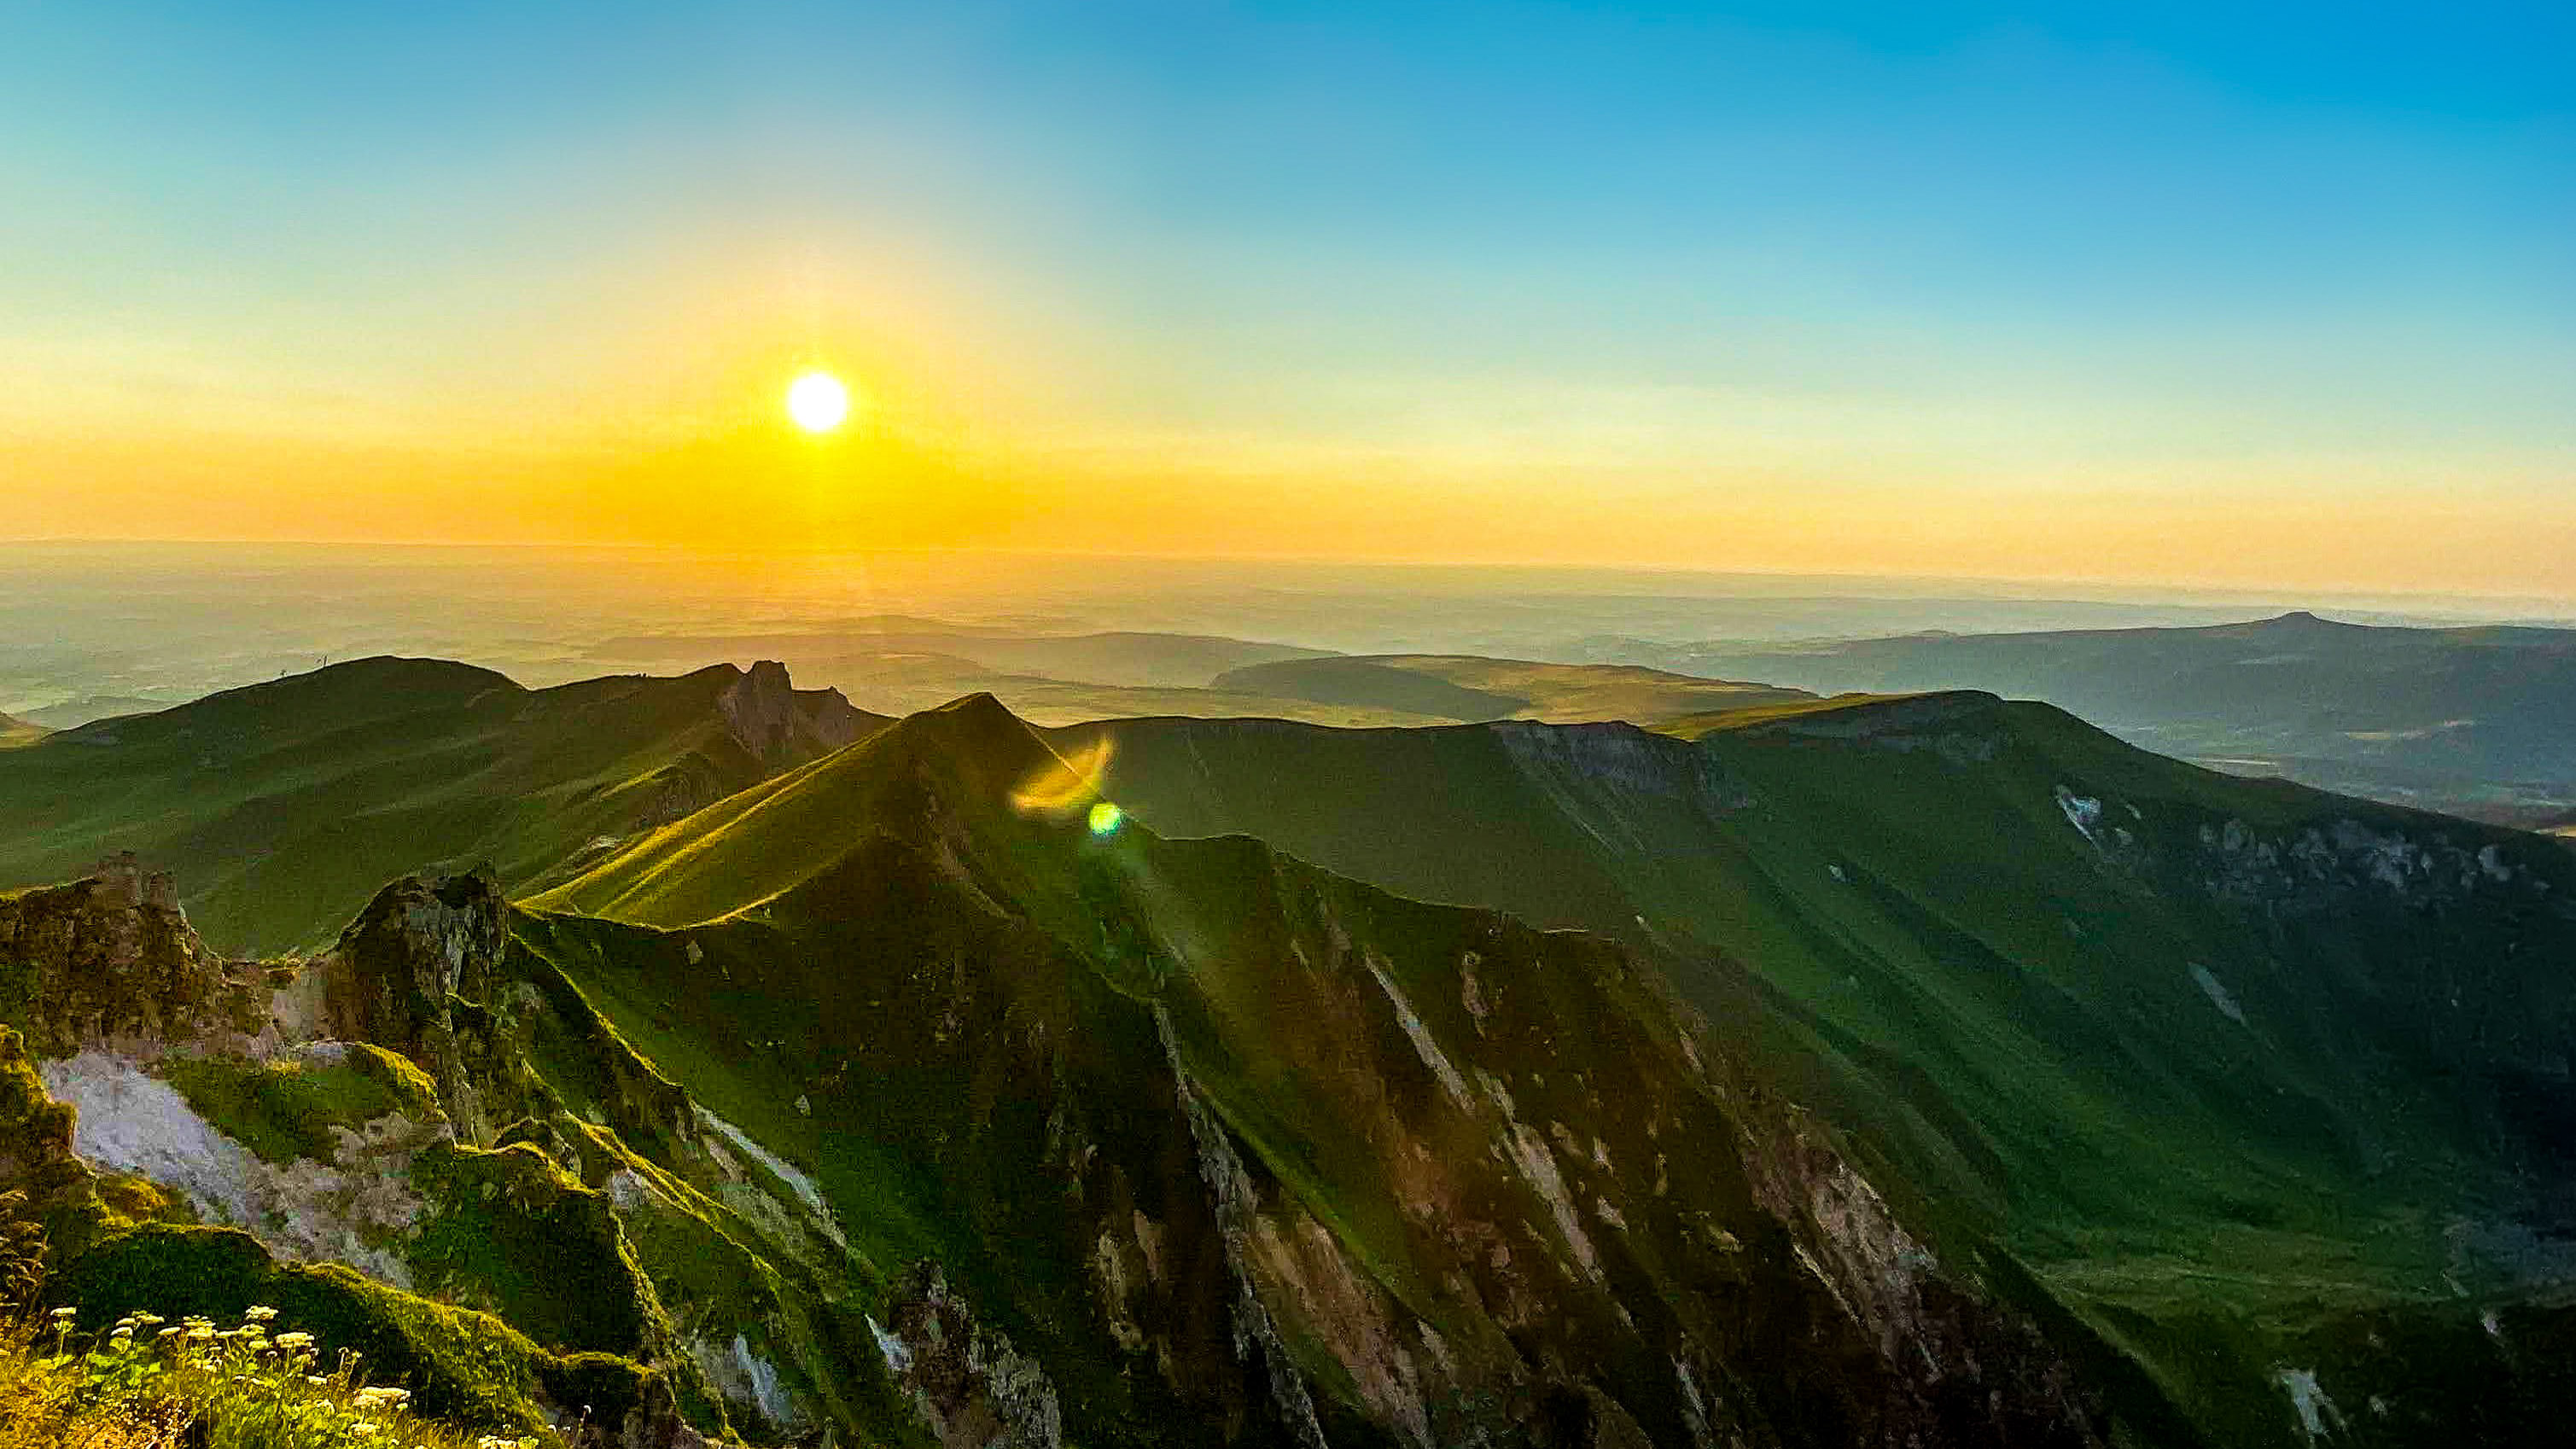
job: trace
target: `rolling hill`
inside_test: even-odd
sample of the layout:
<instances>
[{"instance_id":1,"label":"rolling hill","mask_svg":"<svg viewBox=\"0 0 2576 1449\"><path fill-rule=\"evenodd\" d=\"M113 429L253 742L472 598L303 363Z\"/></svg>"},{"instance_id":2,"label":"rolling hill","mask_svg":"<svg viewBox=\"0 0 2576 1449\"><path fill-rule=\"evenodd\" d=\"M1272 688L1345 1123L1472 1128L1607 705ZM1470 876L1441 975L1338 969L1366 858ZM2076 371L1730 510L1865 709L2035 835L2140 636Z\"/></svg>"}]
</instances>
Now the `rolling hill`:
<instances>
[{"instance_id":1,"label":"rolling hill","mask_svg":"<svg viewBox=\"0 0 2576 1449\"><path fill-rule=\"evenodd\" d=\"M1644 667L1606 664L1572 665L1446 655L1382 655L1304 659L1245 666L1215 677L1211 688L1323 705L1397 711L1434 720L1458 722L1527 719L1574 723L1620 720L1648 726L1686 716L1782 704L1812 698L1808 691L1674 674Z\"/></svg>"},{"instance_id":2,"label":"rolling hill","mask_svg":"<svg viewBox=\"0 0 2576 1449\"><path fill-rule=\"evenodd\" d=\"M50 732L45 727L0 713L0 750L32 743Z\"/></svg>"},{"instance_id":3,"label":"rolling hill","mask_svg":"<svg viewBox=\"0 0 2576 1449\"><path fill-rule=\"evenodd\" d=\"M228 951L275 952L324 944L386 879L410 870L490 861L513 887L533 884L577 854L669 820L882 725L828 691L796 691L780 666L715 667L677 678L615 677L533 692L494 672L440 661L378 658L230 691L157 713L104 720L0 752L0 882L29 884L75 877L107 853L130 850L178 873L196 924Z\"/></svg>"},{"instance_id":4,"label":"rolling hill","mask_svg":"<svg viewBox=\"0 0 2576 1449\"><path fill-rule=\"evenodd\" d=\"M963 625L903 616L852 620L833 628L786 633L703 635L682 634L621 636L592 647L590 657L610 663L689 664L711 658L777 657L801 673L811 673L814 662L837 658L916 654L958 659L997 673L1139 688L1196 688L1232 669L1268 662L1323 657L1330 651L1215 636L1133 631L1077 632Z\"/></svg>"},{"instance_id":5,"label":"rolling hill","mask_svg":"<svg viewBox=\"0 0 2576 1449\"><path fill-rule=\"evenodd\" d=\"M2051 702L2142 746L2242 773L2280 774L2322 786L2435 808L2500 814L2576 803L2576 636L2576 631L2511 626L2433 629L2353 625L2300 612L2254 622L2213 626L1972 635L1932 634L1811 644L1688 646L1657 657L1669 668L1767 679L1829 693L1976 689Z\"/></svg>"},{"instance_id":6,"label":"rolling hill","mask_svg":"<svg viewBox=\"0 0 2576 1449\"><path fill-rule=\"evenodd\" d=\"M1695 742L1616 725L1345 732L1262 722L1136 721L1051 734L1060 750L1101 759L1101 789L1166 835L1255 834L1295 856L1417 899L1454 902L1623 939L1660 962L1684 999L1755 1041L1766 1081L1840 1128L1862 1168L1948 1258L2025 1266L2049 1298L2141 1369L2155 1396L2215 1443L2289 1442L2297 1427L2280 1374L2305 1373L2338 1405L2377 1399L2405 1435L2460 1421L2464 1383L2489 1383L2497 1402L2533 1402L2480 1313L2567 1330L2551 1295L2576 1272L2567 1145L2576 1107L2563 1048L2576 998L2560 965L2576 952L2576 862L2534 837L2198 769L2136 750L2048 706L1956 693L1694 722ZM2372 1347L2405 1339L2407 1363Z\"/></svg>"}]
</instances>

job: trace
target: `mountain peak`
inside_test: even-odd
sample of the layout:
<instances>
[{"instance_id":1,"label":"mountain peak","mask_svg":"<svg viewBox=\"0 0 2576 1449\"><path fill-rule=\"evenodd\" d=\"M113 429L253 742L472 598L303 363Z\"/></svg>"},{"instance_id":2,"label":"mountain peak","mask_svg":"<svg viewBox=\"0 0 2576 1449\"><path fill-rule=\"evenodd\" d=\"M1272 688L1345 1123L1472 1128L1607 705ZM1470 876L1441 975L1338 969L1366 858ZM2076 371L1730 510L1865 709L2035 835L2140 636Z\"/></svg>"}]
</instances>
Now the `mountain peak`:
<instances>
[{"instance_id":1,"label":"mountain peak","mask_svg":"<svg viewBox=\"0 0 2576 1449\"><path fill-rule=\"evenodd\" d=\"M935 800L947 821L993 823L1052 807L1031 801L1087 798L1088 779L1053 752L1027 725L989 693L977 693L906 717L856 745L723 799L595 864L582 874L535 899L542 906L666 926L697 924L772 897L837 864L871 830L905 833L924 827L923 807Z\"/></svg>"},{"instance_id":2,"label":"mountain peak","mask_svg":"<svg viewBox=\"0 0 2576 1449\"><path fill-rule=\"evenodd\" d=\"M980 764L1022 768L1051 753L1030 727L990 692L976 692L906 717L896 728L907 738L928 742Z\"/></svg>"},{"instance_id":3,"label":"mountain peak","mask_svg":"<svg viewBox=\"0 0 2576 1449\"><path fill-rule=\"evenodd\" d=\"M2286 612L2263 622L2262 627L2284 630L2350 630L2368 627L2322 617L2309 610L2302 609Z\"/></svg>"}]
</instances>

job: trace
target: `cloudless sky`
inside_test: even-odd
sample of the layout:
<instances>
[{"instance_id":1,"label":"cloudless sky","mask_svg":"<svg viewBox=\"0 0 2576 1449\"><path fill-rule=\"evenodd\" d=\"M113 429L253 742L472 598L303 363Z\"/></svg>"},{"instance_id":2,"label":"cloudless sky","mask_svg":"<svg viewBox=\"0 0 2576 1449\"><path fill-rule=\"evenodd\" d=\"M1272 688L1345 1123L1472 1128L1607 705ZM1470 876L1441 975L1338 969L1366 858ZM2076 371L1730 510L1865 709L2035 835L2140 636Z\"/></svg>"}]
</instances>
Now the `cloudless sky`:
<instances>
[{"instance_id":1,"label":"cloudless sky","mask_svg":"<svg viewBox=\"0 0 2576 1449\"><path fill-rule=\"evenodd\" d=\"M1640 5L796 4L0 4L0 535L620 540L841 548L930 543L1157 552L1481 559L2576 593L2576 7L2535 5ZM788 434L776 399L799 367L845 374L862 398L858 427L821 443Z\"/></svg>"}]
</instances>

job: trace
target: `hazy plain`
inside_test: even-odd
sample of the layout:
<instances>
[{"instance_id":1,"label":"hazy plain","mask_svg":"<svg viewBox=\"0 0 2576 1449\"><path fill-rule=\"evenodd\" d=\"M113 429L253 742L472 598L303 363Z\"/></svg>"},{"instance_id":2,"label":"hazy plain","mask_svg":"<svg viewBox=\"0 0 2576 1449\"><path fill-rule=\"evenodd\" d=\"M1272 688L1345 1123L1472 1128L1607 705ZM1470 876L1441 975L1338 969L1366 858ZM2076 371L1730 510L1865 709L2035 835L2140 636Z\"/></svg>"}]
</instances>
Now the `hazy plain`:
<instances>
[{"instance_id":1,"label":"hazy plain","mask_svg":"<svg viewBox=\"0 0 2576 1449\"><path fill-rule=\"evenodd\" d=\"M2340 618L2380 622L2547 621L2576 611L2543 601L2420 597L2295 598L1965 580L948 553L748 556L652 549L0 542L0 712L55 728L163 706L342 659L378 654L442 657L498 669L534 687L619 671L670 673L729 658L786 657L806 683L839 685L862 707L897 712L986 687L1055 720L1174 710L1169 693L1297 649L1357 653L1459 653L1566 662L1661 663L1679 646L1725 641L1847 639L1930 630L1968 632L2204 624L2255 618L2290 607L2333 607ZM1179 634L1194 640L1068 640L1097 634ZM1286 651L1228 649L1222 640L1295 647Z\"/></svg>"}]
</instances>

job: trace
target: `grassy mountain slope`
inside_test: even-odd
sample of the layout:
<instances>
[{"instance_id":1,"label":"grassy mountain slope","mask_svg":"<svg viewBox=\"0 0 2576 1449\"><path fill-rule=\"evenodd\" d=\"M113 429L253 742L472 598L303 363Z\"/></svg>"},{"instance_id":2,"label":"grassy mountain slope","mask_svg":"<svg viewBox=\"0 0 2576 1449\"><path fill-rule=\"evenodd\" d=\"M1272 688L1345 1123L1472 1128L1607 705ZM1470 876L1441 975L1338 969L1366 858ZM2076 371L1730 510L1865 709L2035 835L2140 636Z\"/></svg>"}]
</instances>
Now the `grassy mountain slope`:
<instances>
[{"instance_id":1,"label":"grassy mountain slope","mask_svg":"<svg viewBox=\"0 0 2576 1449\"><path fill-rule=\"evenodd\" d=\"M0 713L0 750L32 743L50 733L44 727Z\"/></svg>"},{"instance_id":2,"label":"grassy mountain slope","mask_svg":"<svg viewBox=\"0 0 2576 1449\"><path fill-rule=\"evenodd\" d=\"M1680 675L1636 666L1554 664L1464 656L1388 655L1297 660L1245 666L1216 677L1215 688L1344 707L1398 710L1435 719L1469 722L1519 718L1565 723L1622 720L1647 726L1687 715L1787 703L1807 698L1805 691Z\"/></svg>"},{"instance_id":3,"label":"grassy mountain slope","mask_svg":"<svg viewBox=\"0 0 2576 1449\"><path fill-rule=\"evenodd\" d=\"M388 877L428 866L488 860L515 886L536 881L595 840L604 845L755 782L772 769L811 758L880 724L827 692L795 692L774 664L748 674L723 665L675 679L609 678L532 692L493 672L445 662L383 658L344 664L151 714L107 720L0 753L0 881L37 882L78 876L107 851L133 850L178 874L198 927L227 948L270 952L324 943Z\"/></svg>"},{"instance_id":4,"label":"grassy mountain slope","mask_svg":"<svg viewBox=\"0 0 2576 1449\"><path fill-rule=\"evenodd\" d=\"M1770 679L1828 692L1972 688L2049 701L2162 753L2227 762L2230 769L2269 769L2340 788L2452 807L2576 800L2576 743L2565 723L2576 711L2576 631L2501 627L2434 629L2359 626L2296 613L2262 621L2207 627L1974 635L1927 635L1755 648L1707 644L1674 653L1673 667Z\"/></svg>"},{"instance_id":5,"label":"grassy mountain slope","mask_svg":"<svg viewBox=\"0 0 2576 1449\"><path fill-rule=\"evenodd\" d=\"M1380 1442L1894 1442L2083 1441L2092 1428L2033 1339L1934 1270L1860 1183L1731 1075L1718 1040L1623 949L1595 937L1541 933L1491 913L1407 902L1287 859L1248 839L1171 842L1140 829L1091 830L1079 778L992 700L964 700L664 829L535 901L520 934L668 1075L815 1177L865 1259L883 1268L927 1258L1009 1343L1044 1365L1071 1441L1164 1443L1235 1425L1228 1438Z\"/></svg>"},{"instance_id":6,"label":"grassy mountain slope","mask_svg":"<svg viewBox=\"0 0 2576 1449\"><path fill-rule=\"evenodd\" d=\"M1061 749L1109 749L1102 787L1140 818L1173 835L1255 832L1291 853L1410 896L1505 908L1536 922L1615 933L1659 954L1682 992L1713 1014L1737 1010L1772 1082L1843 1127L1874 1177L1954 1256L1999 1246L2036 1272L2049 1294L2147 1368L2157 1389L2219 1443L2288 1442L2300 1423L2280 1372L2309 1370L2344 1411L2377 1395L2391 1435L2459 1420L2471 1381L2514 1403L2513 1349L2477 1327L2479 1310L2529 1314L2546 1284L2565 1280L2571 1095L2563 1047L2576 998L2558 963L2576 951L2576 869L2534 838L2209 772L2134 750L2049 707L1959 694L1808 710L1677 740L1616 726L1376 732L1192 721L1141 721L1057 734ZM2419 1347L2408 1363L2380 1349L2403 1324ZM1759 1010L1734 993L1739 972L1758 981Z\"/></svg>"}]
</instances>

